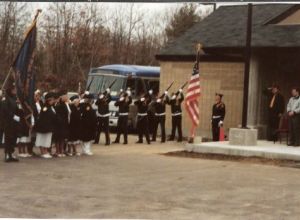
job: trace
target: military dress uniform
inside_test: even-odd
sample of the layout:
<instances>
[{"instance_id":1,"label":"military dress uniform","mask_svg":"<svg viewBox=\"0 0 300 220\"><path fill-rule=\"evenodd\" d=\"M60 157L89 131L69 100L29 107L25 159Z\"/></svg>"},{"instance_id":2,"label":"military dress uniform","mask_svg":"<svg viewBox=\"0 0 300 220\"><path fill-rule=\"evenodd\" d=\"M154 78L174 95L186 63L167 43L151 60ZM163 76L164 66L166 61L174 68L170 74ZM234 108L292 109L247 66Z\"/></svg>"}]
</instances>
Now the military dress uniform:
<instances>
[{"instance_id":1,"label":"military dress uniform","mask_svg":"<svg viewBox=\"0 0 300 220\"><path fill-rule=\"evenodd\" d=\"M128 123L129 107L132 102L132 98L129 92L125 92L127 93L123 95L115 102L115 106L118 107L119 107L119 115L117 123L117 135L115 140L114 143L119 143L121 134L125 135L124 136L124 144L127 144L128 142Z\"/></svg>"},{"instance_id":2,"label":"military dress uniform","mask_svg":"<svg viewBox=\"0 0 300 220\"><path fill-rule=\"evenodd\" d=\"M154 105L155 116L154 121L155 124L152 136L152 140L150 141L156 141L157 131L159 125L160 125L161 131L161 142L164 143L166 139L165 127L166 113L166 105L169 101L169 98L166 91L163 96L155 100Z\"/></svg>"},{"instance_id":3,"label":"military dress uniform","mask_svg":"<svg viewBox=\"0 0 300 220\"><path fill-rule=\"evenodd\" d=\"M105 93L100 95L97 101L96 100L96 105L98 108L97 127L97 131L95 141L95 143L99 143L100 136L101 132L104 132L105 134L105 141L106 139L105 145L110 145L109 126L109 119L110 115L109 108L109 104L111 101L111 95L109 94L109 90Z\"/></svg>"},{"instance_id":4,"label":"military dress uniform","mask_svg":"<svg viewBox=\"0 0 300 220\"><path fill-rule=\"evenodd\" d=\"M17 100L16 96L9 93L7 93L2 103L2 109L1 107L2 113L2 118L4 133L5 158L6 163L7 162L14 161L18 161L17 159L13 157L14 149L17 143L17 139L20 123L20 112L17 106Z\"/></svg>"},{"instance_id":5,"label":"military dress uniform","mask_svg":"<svg viewBox=\"0 0 300 220\"><path fill-rule=\"evenodd\" d=\"M176 128L178 132L178 142L181 142L182 140L182 114L181 103L183 102L184 98L184 97L181 90L178 95L173 95L168 104L171 106L172 124L172 130L170 138L167 140L172 141L175 139Z\"/></svg>"},{"instance_id":6,"label":"military dress uniform","mask_svg":"<svg viewBox=\"0 0 300 220\"><path fill-rule=\"evenodd\" d=\"M137 143L143 143L143 135L145 135L147 143L150 144L149 129L148 110L149 105L151 100L149 96L149 94L148 94L143 97L133 103L137 106L138 111L137 116L137 125L138 135L139 139L138 139Z\"/></svg>"},{"instance_id":7,"label":"military dress uniform","mask_svg":"<svg viewBox=\"0 0 300 220\"><path fill-rule=\"evenodd\" d=\"M220 131L220 127L221 125L222 127L225 116L225 105L223 102L219 102L219 103L214 104L212 108L212 117L211 121L212 125L212 131L213 141L219 141Z\"/></svg>"}]
</instances>

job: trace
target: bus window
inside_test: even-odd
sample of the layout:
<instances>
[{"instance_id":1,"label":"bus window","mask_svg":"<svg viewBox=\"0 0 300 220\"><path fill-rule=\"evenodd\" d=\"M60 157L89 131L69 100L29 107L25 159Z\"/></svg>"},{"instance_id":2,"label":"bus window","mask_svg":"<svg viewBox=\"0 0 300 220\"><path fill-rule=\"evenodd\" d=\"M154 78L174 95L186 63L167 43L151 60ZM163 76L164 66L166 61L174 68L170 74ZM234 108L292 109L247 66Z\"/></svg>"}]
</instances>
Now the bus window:
<instances>
[{"instance_id":1,"label":"bus window","mask_svg":"<svg viewBox=\"0 0 300 220\"><path fill-rule=\"evenodd\" d=\"M135 91L136 86L135 85L136 79L132 78L128 78L127 80L126 89L129 88L130 88L132 92L132 96L135 96L136 92Z\"/></svg>"},{"instance_id":2,"label":"bus window","mask_svg":"<svg viewBox=\"0 0 300 220\"><path fill-rule=\"evenodd\" d=\"M135 92L136 90L136 96L140 96L145 93L145 89L142 81L140 78L137 78L136 81L136 87Z\"/></svg>"},{"instance_id":3,"label":"bus window","mask_svg":"<svg viewBox=\"0 0 300 220\"><path fill-rule=\"evenodd\" d=\"M146 87L153 90L153 94L157 94L159 91L159 81L157 80L148 79L144 79L144 80Z\"/></svg>"}]
</instances>

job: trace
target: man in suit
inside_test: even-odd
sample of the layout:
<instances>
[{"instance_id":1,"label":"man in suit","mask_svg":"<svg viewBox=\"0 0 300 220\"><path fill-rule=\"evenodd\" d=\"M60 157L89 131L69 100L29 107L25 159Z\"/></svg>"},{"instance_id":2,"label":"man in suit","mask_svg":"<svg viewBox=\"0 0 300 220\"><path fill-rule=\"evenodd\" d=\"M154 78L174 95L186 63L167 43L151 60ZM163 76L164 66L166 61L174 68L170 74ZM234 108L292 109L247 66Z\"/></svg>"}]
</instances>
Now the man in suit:
<instances>
[{"instance_id":1,"label":"man in suit","mask_svg":"<svg viewBox=\"0 0 300 220\"><path fill-rule=\"evenodd\" d=\"M280 92L279 86L277 85L273 85L272 87L268 89L269 91L268 110L268 120L267 135L267 139L270 141L276 141L277 138L275 133L276 131L279 127L280 119L285 110L285 103L283 95Z\"/></svg>"}]
</instances>

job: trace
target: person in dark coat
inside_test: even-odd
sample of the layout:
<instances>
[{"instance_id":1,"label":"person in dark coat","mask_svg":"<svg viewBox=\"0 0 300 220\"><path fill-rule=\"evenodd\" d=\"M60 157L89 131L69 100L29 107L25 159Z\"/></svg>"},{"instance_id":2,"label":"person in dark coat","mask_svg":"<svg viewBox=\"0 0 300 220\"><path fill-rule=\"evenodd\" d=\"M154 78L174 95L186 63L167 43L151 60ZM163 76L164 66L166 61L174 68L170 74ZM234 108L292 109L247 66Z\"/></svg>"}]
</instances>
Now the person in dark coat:
<instances>
[{"instance_id":1,"label":"person in dark coat","mask_svg":"<svg viewBox=\"0 0 300 220\"><path fill-rule=\"evenodd\" d=\"M150 95L149 92L136 101L134 103L137 107L138 111L137 116L137 127L139 139L138 140L136 143L143 143L143 135L145 135L147 143L150 144L149 129L148 111L148 107L151 101Z\"/></svg>"},{"instance_id":2,"label":"person in dark coat","mask_svg":"<svg viewBox=\"0 0 300 220\"><path fill-rule=\"evenodd\" d=\"M96 105L98 109L97 126L97 132L96 134L95 143L99 143L101 131L105 133L105 145L110 145L109 125L109 116L110 118L109 104L111 101L110 89L108 87L105 92L102 94L100 94L95 104L97 104Z\"/></svg>"},{"instance_id":3,"label":"person in dark coat","mask_svg":"<svg viewBox=\"0 0 300 220\"><path fill-rule=\"evenodd\" d=\"M126 92L121 91L121 93L119 99L115 102L115 106L118 107L119 107L119 115L117 123L117 135L115 140L114 143L119 143L121 134L125 135L124 136L124 140L123 144L128 144L128 123L129 107L132 102L131 92L128 88Z\"/></svg>"},{"instance_id":4,"label":"person in dark coat","mask_svg":"<svg viewBox=\"0 0 300 220\"><path fill-rule=\"evenodd\" d=\"M80 105L80 100L78 95L75 95L70 98L71 103L70 105L71 111L69 129L68 148L68 154L71 155L75 155L80 156L80 154L76 149L79 144L80 146L81 130L81 113L79 103Z\"/></svg>"},{"instance_id":5,"label":"person in dark coat","mask_svg":"<svg viewBox=\"0 0 300 220\"><path fill-rule=\"evenodd\" d=\"M60 157L64 157L65 156L64 151L65 145L66 145L69 134L69 126L71 110L68 103L68 99L67 92L62 90L59 94L59 100L55 107L56 114L57 118L57 123L55 131L56 156Z\"/></svg>"},{"instance_id":6,"label":"person in dark coat","mask_svg":"<svg viewBox=\"0 0 300 220\"><path fill-rule=\"evenodd\" d=\"M280 92L279 86L274 84L272 87L267 89L266 93L268 96L268 120L267 135L267 139L270 141L277 141L277 138L276 131L279 127L280 119L283 114L285 111L285 101L283 96Z\"/></svg>"},{"instance_id":7,"label":"person in dark coat","mask_svg":"<svg viewBox=\"0 0 300 220\"><path fill-rule=\"evenodd\" d=\"M182 89L179 89L179 90L176 94L174 93L173 92L171 98L168 103L171 107L172 123L172 131L169 139L167 140L172 141L174 141L175 137L176 129L178 132L178 137L177 141L180 142L182 141L182 114L181 103L183 102L184 98L182 91Z\"/></svg>"},{"instance_id":8,"label":"person in dark coat","mask_svg":"<svg viewBox=\"0 0 300 220\"><path fill-rule=\"evenodd\" d=\"M16 88L15 88L14 84L10 84L6 90L5 99L3 100L2 111L2 120L4 132L4 136L5 156L5 162L15 162L20 161L15 157L13 156L15 145L16 147L18 129L20 121L20 113L17 106Z\"/></svg>"},{"instance_id":9,"label":"person in dark coat","mask_svg":"<svg viewBox=\"0 0 300 220\"><path fill-rule=\"evenodd\" d=\"M48 149L51 147L52 141L52 137L53 133L56 128L56 113L54 108L55 98L55 94L52 92L50 92L45 95L45 103L42 109L36 122L35 128L36 134L36 139L35 146L41 148L41 156L44 158L52 158L52 157L49 153Z\"/></svg>"},{"instance_id":10,"label":"person in dark coat","mask_svg":"<svg viewBox=\"0 0 300 220\"><path fill-rule=\"evenodd\" d=\"M96 121L97 119L95 110L92 108L93 96L93 95L86 92L84 96L83 95L84 101L84 102L80 104L81 114L82 114L81 121L81 126L82 130L81 134L81 139L83 143L83 154L89 155L93 155L91 148L92 142L93 142L95 138L96 128Z\"/></svg>"},{"instance_id":11,"label":"person in dark coat","mask_svg":"<svg viewBox=\"0 0 300 220\"><path fill-rule=\"evenodd\" d=\"M3 100L4 99L2 90L0 90L0 147L3 147L3 139L4 141L3 136L4 136L3 125L2 118L3 118L1 114L2 114L2 110Z\"/></svg>"},{"instance_id":12,"label":"person in dark coat","mask_svg":"<svg viewBox=\"0 0 300 220\"><path fill-rule=\"evenodd\" d=\"M159 125L160 125L161 131L161 142L164 143L166 139L165 127L166 113L165 114L166 109L166 105L169 101L168 92L166 91L165 90L164 94L156 99L153 106L154 106L155 115L154 122L155 124L152 136L152 140L150 141L156 141L157 131Z\"/></svg>"},{"instance_id":13,"label":"person in dark coat","mask_svg":"<svg viewBox=\"0 0 300 220\"><path fill-rule=\"evenodd\" d=\"M212 125L212 131L213 141L219 141L220 135L220 127L223 126L223 122L225 117L226 110L225 109L225 105L222 101L223 94L216 93L215 98L216 103L213 105L212 110L212 117L211 121Z\"/></svg>"}]
</instances>

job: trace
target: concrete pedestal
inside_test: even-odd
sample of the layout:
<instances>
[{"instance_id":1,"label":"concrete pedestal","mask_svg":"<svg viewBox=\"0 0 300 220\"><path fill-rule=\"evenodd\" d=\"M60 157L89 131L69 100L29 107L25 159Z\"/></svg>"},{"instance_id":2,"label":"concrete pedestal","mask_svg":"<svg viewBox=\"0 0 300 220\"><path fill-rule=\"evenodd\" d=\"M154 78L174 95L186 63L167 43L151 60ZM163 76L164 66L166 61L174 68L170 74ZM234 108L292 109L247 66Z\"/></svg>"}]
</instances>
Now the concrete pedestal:
<instances>
[{"instance_id":1,"label":"concrete pedestal","mask_svg":"<svg viewBox=\"0 0 300 220\"><path fill-rule=\"evenodd\" d=\"M235 128L231 128L229 131L229 144L231 145L250 146L256 146L257 144L258 129L247 129Z\"/></svg>"}]
</instances>

